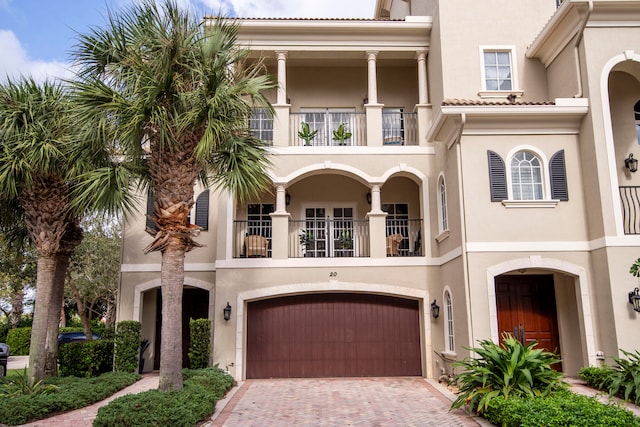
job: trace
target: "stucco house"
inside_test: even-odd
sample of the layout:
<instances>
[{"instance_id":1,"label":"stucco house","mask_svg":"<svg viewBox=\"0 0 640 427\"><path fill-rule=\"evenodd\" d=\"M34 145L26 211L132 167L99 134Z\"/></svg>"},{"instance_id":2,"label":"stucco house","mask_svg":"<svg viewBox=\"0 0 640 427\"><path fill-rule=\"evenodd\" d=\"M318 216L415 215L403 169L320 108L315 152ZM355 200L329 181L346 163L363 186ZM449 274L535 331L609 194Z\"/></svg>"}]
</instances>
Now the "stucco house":
<instances>
[{"instance_id":1,"label":"stucco house","mask_svg":"<svg viewBox=\"0 0 640 427\"><path fill-rule=\"evenodd\" d=\"M272 144L272 192L243 205L226 192L198 189L192 220L204 228L196 240L207 246L188 253L185 268L184 319L204 317L212 320L212 360L239 379L274 377L439 375L451 373L451 361L463 359L480 338L498 341L503 331L560 353L563 371L574 376L580 368L640 347L640 315L629 302L638 283L628 269L640 255L640 173L635 172L633 157L640 158L640 0L377 0L372 19L241 19L240 41L265 60L280 86L269 95L276 113L272 119L256 109L250 124L254 132ZM160 254L142 255L151 237L145 233L145 209L125 224L117 320L141 320L143 336L152 342L144 369L158 367L160 327Z\"/></svg>"}]
</instances>

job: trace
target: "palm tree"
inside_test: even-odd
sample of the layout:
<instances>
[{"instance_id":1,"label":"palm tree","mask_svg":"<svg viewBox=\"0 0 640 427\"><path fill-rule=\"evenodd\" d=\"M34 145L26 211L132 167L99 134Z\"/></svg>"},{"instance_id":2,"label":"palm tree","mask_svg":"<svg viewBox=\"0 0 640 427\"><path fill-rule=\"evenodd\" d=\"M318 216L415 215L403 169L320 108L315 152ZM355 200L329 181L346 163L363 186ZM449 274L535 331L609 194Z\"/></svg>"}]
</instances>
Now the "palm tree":
<instances>
[{"instance_id":1,"label":"palm tree","mask_svg":"<svg viewBox=\"0 0 640 427\"><path fill-rule=\"evenodd\" d=\"M34 310L28 376L31 383L44 378L45 362L45 348L48 326L59 314L61 302L56 302L56 291L55 280L57 257L70 213L69 186L74 172L69 162L73 146L67 119L69 108L67 95L60 85L47 82L40 85L32 79L22 79L17 82L10 81L0 87L0 133L2 140L0 144L0 199L4 203L19 204L25 226L37 252L36 300Z\"/></svg>"},{"instance_id":2,"label":"palm tree","mask_svg":"<svg viewBox=\"0 0 640 427\"><path fill-rule=\"evenodd\" d=\"M151 0L145 0L120 13L109 12L106 28L94 28L80 38L73 55L80 70L72 84L78 105L74 122L88 124L83 127L87 141L110 141L113 152L130 163L130 171L137 173L138 184L153 191L155 230L150 230L154 238L144 252L160 251L162 255L161 279L163 327L161 339L160 390L182 389L182 341L181 324L185 253L199 246L193 238L198 227L189 223L188 218L194 202L194 186L199 179L204 185L217 184L230 190L242 201L268 188L266 170L269 165L265 144L248 134L247 121L253 105L273 111L262 91L275 87L273 80L265 74L261 62L249 60L247 51L236 47L238 24L220 18L205 28L170 0L158 6ZM93 187L85 187L85 193L100 188L96 177Z\"/></svg>"}]
</instances>

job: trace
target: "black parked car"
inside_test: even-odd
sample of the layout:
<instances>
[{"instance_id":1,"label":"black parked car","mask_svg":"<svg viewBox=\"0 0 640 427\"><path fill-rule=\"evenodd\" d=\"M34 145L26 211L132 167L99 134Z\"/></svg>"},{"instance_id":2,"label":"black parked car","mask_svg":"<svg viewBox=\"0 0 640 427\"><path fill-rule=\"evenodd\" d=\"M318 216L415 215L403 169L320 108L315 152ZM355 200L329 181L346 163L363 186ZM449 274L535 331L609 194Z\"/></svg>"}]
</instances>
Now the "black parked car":
<instances>
[{"instance_id":1,"label":"black parked car","mask_svg":"<svg viewBox=\"0 0 640 427\"><path fill-rule=\"evenodd\" d=\"M72 342L85 341L86 339L84 332L63 332L58 335L58 345L60 345ZM94 341L95 340L100 339L100 336L94 333L92 335Z\"/></svg>"},{"instance_id":2,"label":"black parked car","mask_svg":"<svg viewBox=\"0 0 640 427\"><path fill-rule=\"evenodd\" d=\"M4 343L0 343L0 376L6 376L7 366L8 359L10 351L10 347L6 344Z\"/></svg>"}]
</instances>

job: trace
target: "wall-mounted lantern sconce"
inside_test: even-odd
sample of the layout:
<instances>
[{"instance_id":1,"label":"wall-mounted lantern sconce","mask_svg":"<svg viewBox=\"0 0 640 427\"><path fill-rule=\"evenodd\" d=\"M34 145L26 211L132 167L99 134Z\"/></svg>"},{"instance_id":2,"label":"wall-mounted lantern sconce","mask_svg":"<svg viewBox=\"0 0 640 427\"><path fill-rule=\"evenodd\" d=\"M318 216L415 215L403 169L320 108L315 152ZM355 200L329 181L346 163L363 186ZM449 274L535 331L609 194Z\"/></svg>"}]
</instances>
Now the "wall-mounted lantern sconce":
<instances>
[{"instance_id":1,"label":"wall-mounted lantern sconce","mask_svg":"<svg viewBox=\"0 0 640 427\"><path fill-rule=\"evenodd\" d=\"M291 196L287 191L285 194L285 202L287 206L289 206L291 202Z\"/></svg>"},{"instance_id":2,"label":"wall-mounted lantern sconce","mask_svg":"<svg viewBox=\"0 0 640 427\"><path fill-rule=\"evenodd\" d=\"M629 298L629 303L632 304L634 311L639 312L640 312L640 289L636 287L633 291L629 292L628 296Z\"/></svg>"},{"instance_id":3,"label":"wall-mounted lantern sconce","mask_svg":"<svg viewBox=\"0 0 640 427\"><path fill-rule=\"evenodd\" d=\"M370 191L366 193L366 200L369 205L371 205L372 200L372 196Z\"/></svg>"},{"instance_id":4,"label":"wall-mounted lantern sconce","mask_svg":"<svg viewBox=\"0 0 640 427\"><path fill-rule=\"evenodd\" d=\"M232 307L230 305L228 301L226 305L226 306L223 310L224 321L229 321L231 316Z\"/></svg>"},{"instance_id":5,"label":"wall-mounted lantern sconce","mask_svg":"<svg viewBox=\"0 0 640 427\"><path fill-rule=\"evenodd\" d=\"M431 304L431 314L434 319L437 319L439 316L440 307L437 304L435 298L434 300Z\"/></svg>"},{"instance_id":6,"label":"wall-mounted lantern sconce","mask_svg":"<svg viewBox=\"0 0 640 427\"><path fill-rule=\"evenodd\" d=\"M625 158L625 166L630 172L635 173L638 169L638 160L634 158L632 152L626 160Z\"/></svg>"}]
</instances>

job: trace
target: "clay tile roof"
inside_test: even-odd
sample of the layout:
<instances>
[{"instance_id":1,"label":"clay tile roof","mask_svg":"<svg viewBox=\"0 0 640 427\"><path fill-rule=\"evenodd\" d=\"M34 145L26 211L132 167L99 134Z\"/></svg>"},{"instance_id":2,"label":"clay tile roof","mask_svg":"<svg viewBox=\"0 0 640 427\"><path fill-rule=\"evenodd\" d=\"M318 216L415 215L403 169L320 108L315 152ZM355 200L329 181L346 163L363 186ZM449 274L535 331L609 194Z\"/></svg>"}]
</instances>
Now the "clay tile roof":
<instances>
[{"instance_id":1,"label":"clay tile roof","mask_svg":"<svg viewBox=\"0 0 640 427\"><path fill-rule=\"evenodd\" d=\"M555 102L549 101L517 101L511 102L507 99L485 100L475 100L457 99L444 99L442 102L442 106L501 106L518 105L523 106L546 105L555 105Z\"/></svg>"}]
</instances>

